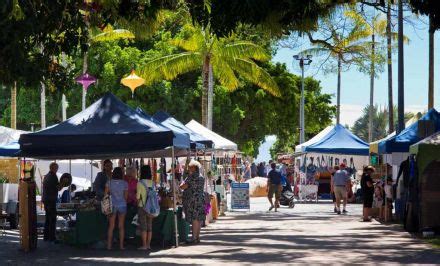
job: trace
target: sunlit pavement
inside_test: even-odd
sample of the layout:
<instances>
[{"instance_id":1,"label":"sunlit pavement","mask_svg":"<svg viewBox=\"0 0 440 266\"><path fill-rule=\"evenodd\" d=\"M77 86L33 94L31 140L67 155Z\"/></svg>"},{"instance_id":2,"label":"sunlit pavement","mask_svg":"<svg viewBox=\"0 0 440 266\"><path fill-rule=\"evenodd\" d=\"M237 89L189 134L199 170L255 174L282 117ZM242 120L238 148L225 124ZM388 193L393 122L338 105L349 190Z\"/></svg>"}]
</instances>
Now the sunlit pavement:
<instances>
[{"instance_id":1,"label":"sunlit pavement","mask_svg":"<svg viewBox=\"0 0 440 266\"><path fill-rule=\"evenodd\" d=\"M18 251L18 239L14 235L3 236L0 241L0 254L2 263L17 264L46 264L50 265L61 264L117 264L140 263L169 264L228 264L243 265L276 263L281 264L326 264L379 263L386 264L409 263L426 263L435 264L440 263L440 253L403 231L399 225L383 225L376 222L366 223L360 221L361 205L348 205L348 215L335 215L330 202L310 203L297 203L293 210L283 206L277 213L267 211L269 206L265 198L252 198L250 212L232 212L202 230L202 243L194 246L186 245L176 248L154 251L148 255L131 247L124 251L109 251L97 249L81 249L58 245L46 245L39 241L39 248L28 255Z\"/></svg>"}]
</instances>

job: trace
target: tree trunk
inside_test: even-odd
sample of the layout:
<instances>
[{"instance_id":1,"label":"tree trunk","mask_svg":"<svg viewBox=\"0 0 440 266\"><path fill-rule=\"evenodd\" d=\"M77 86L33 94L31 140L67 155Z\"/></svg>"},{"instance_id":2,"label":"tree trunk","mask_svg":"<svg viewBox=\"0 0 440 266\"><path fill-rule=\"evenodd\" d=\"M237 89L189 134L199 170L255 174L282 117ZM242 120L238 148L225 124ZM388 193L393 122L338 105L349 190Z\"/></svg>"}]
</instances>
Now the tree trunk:
<instances>
[{"instance_id":1,"label":"tree trunk","mask_svg":"<svg viewBox=\"0 0 440 266\"><path fill-rule=\"evenodd\" d=\"M62 121L65 121L67 118L66 110L67 108L67 103L65 94L62 94L61 107L62 105Z\"/></svg>"},{"instance_id":2,"label":"tree trunk","mask_svg":"<svg viewBox=\"0 0 440 266\"><path fill-rule=\"evenodd\" d=\"M211 62L209 64L209 77L208 82L209 80L208 86L208 90L207 109L207 121L208 129L212 130L213 122L213 84L214 86L213 79L213 70Z\"/></svg>"},{"instance_id":3,"label":"tree trunk","mask_svg":"<svg viewBox=\"0 0 440 266\"><path fill-rule=\"evenodd\" d=\"M433 24L433 20L431 16L429 18L429 68L428 89L428 110L434 108L434 36L435 30Z\"/></svg>"},{"instance_id":4,"label":"tree trunk","mask_svg":"<svg viewBox=\"0 0 440 266\"><path fill-rule=\"evenodd\" d=\"M206 127L208 127L208 104L209 84L209 74L210 58L209 56L205 56L203 64L202 75L203 82L202 87L202 124Z\"/></svg>"},{"instance_id":5,"label":"tree trunk","mask_svg":"<svg viewBox=\"0 0 440 266\"><path fill-rule=\"evenodd\" d=\"M403 8L402 4L403 0L399 0L398 5L398 127L396 133L400 133L405 127L404 116L404 62L403 31Z\"/></svg>"},{"instance_id":6,"label":"tree trunk","mask_svg":"<svg viewBox=\"0 0 440 266\"><path fill-rule=\"evenodd\" d=\"M368 139L370 143L373 141L373 122L374 102L374 86L375 70L375 66L374 62L375 58L375 37L374 30L373 28L372 41L372 51L370 75L370 96L369 117L369 123L368 128L369 130Z\"/></svg>"},{"instance_id":7,"label":"tree trunk","mask_svg":"<svg viewBox=\"0 0 440 266\"><path fill-rule=\"evenodd\" d=\"M387 52L388 82L388 124L389 132L387 133L391 134L394 130L394 112L393 95L392 72L392 47L391 24L391 4L389 1L387 8L387 25L386 29L387 39Z\"/></svg>"},{"instance_id":8,"label":"tree trunk","mask_svg":"<svg viewBox=\"0 0 440 266\"><path fill-rule=\"evenodd\" d=\"M87 72L88 66L88 61L87 63L88 57L88 53L89 52L85 51L83 57L83 74ZM85 110L86 106L86 94L87 92L85 88L83 86L82 91L82 110Z\"/></svg>"},{"instance_id":9,"label":"tree trunk","mask_svg":"<svg viewBox=\"0 0 440 266\"><path fill-rule=\"evenodd\" d=\"M41 129L47 128L46 127L46 107L45 103L46 99L45 98L45 85L43 81L41 81L41 90L40 99L41 117Z\"/></svg>"},{"instance_id":10,"label":"tree trunk","mask_svg":"<svg viewBox=\"0 0 440 266\"><path fill-rule=\"evenodd\" d=\"M16 110L17 104L17 100L16 95L17 97L17 91L16 82L15 80L14 85L11 89L11 127L12 129L16 129L16 125L17 115Z\"/></svg>"},{"instance_id":11,"label":"tree trunk","mask_svg":"<svg viewBox=\"0 0 440 266\"><path fill-rule=\"evenodd\" d=\"M337 81L337 102L336 119L336 123L337 125L340 124L340 103L341 85L341 77L342 63L342 59L340 55L338 58Z\"/></svg>"}]
</instances>

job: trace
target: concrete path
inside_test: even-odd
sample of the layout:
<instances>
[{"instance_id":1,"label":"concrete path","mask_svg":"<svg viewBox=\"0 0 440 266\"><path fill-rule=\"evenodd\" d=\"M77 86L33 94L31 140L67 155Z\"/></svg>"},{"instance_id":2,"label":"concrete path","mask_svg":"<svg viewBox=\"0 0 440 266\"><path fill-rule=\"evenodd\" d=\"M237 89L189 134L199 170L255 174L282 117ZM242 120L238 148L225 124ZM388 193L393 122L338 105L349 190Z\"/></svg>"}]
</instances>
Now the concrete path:
<instances>
[{"instance_id":1,"label":"concrete path","mask_svg":"<svg viewBox=\"0 0 440 266\"><path fill-rule=\"evenodd\" d=\"M113 251L73 248L60 245L47 246L40 242L38 250L30 254L25 254L17 250L18 246L18 239L12 235L0 238L0 254L1 262L16 265L45 264L53 265L60 264L127 264L131 263L178 264L194 264L198 265L215 264L243 265L264 264L336 264L368 263L381 264L419 263L440 264L440 252L433 250L427 245L412 237L397 225L383 225L376 222L366 223L360 221L361 205L348 205L349 214L339 216L333 213L331 203L305 204L298 203L294 209L282 208L276 213L267 211L268 205L263 197L251 200L251 211L229 213L203 230L201 244L194 246L182 246L178 248L154 251L149 256L131 247L124 251Z\"/></svg>"}]
</instances>

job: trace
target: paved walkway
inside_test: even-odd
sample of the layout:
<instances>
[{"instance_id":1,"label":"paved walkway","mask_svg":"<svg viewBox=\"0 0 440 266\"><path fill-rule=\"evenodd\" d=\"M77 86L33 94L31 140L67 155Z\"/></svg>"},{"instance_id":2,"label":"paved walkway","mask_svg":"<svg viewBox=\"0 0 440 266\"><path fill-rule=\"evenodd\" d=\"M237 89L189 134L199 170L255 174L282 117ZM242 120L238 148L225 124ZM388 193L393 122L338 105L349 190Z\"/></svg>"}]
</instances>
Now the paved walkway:
<instances>
[{"instance_id":1,"label":"paved walkway","mask_svg":"<svg viewBox=\"0 0 440 266\"><path fill-rule=\"evenodd\" d=\"M281 208L278 213L268 212L266 200L261 198L251 200L251 212L231 213L205 228L202 233L202 243L195 246L182 246L178 248L155 251L148 256L132 247L124 251L113 251L73 248L60 245L44 246L42 242L35 252L28 254L17 251L18 241L14 234L0 239L0 261L12 264L89 264L126 264L130 263L179 264L194 264L198 265L213 264L228 264L243 265L276 263L283 264L307 263L324 264L381 263L385 264L408 263L440 263L440 252L432 250L429 246L412 237L397 225L382 225L376 222L368 223L360 222L361 205L348 206L349 214L340 216L333 214L331 204L326 203L310 204L297 204L294 209Z\"/></svg>"}]
</instances>

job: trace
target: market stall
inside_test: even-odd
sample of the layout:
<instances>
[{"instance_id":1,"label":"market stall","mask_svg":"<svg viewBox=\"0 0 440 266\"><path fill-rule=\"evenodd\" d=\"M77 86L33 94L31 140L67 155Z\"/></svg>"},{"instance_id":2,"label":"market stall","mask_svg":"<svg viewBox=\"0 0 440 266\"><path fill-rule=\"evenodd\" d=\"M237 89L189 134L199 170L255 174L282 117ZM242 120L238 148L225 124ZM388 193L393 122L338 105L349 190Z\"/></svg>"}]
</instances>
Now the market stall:
<instances>
[{"instance_id":1,"label":"market stall","mask_svg":"<svg viewBox=\"0 0 440 266\"><path fill-rule=\"evenodd\" d=\"M406 228L412 231L422 231L429 230L438 232L440 229L440 213L437 208L440 204L440 180L439 176L440 168L440 132L437 133L424 139L410 147L410 153L415 157L411 159L411 166L413 169L409 182L409 203L406 224Z\"/></svg>"},{"instance_id":2,"label":"market stall","mask_svg":"<svg viewBox=\"0 0 440 266\"><path fill-rule=\"evenodd\" d=\"M356 136L347 129L341 125L336 125L330 128L328 127L318 134L319 136L310 140L297 149L299 152L295 154L300 160L297 164L300 172L299 193L303 190L308 193L311 192L328 197L330 190L330 173L329 168L342 163L346 164L350 173L356 177L357 169L361 169L364 165L368 164L368 144ZM316 180L319 184L317 189L313 187ZM313 198L309 195L300 195L304 198Z\"/></svg>"},{"instance_id":3,"label":"market stall","mask_svg":"<svg viewBox=\"0 0 440 266\"><path fill-rule=\"evenodd\" d=\"M78 114L63 122L34 133L22 134L19 141L21 150L20 155L24 157L30 157L40 159L78 159L131 158L149 158L153 155L159 155L174 158L176 153L188 151L190 144L189 136L186 140L176 138L175 134L167 128L146 118L120 101L112 93L106 93L103 97ZM103 215L95 199L93 191L88 190L77 195L78 199L73 205L59 205L58 212L63 213L74 211L76 215L76 222L71 225L79 224L74 234L89 235L85 232L95 231L94 228L101 227L105 228L106 224L102 224L102 219L95 218ZM178 231L178 224L183 220L177 216L177 207L174 201L172 210L174 221L166 230L171 230L175 237L174 243L178 245L178 235L186 239L185 231ZM95 217L88 222L83 220L90 215ZM174 173L171 174L174 182ZM162 210L166 213L170 210ZM173 200L177 199L174 194ZM128 228L127 233L131 232Z\"/></svg>"}]
</instances>

